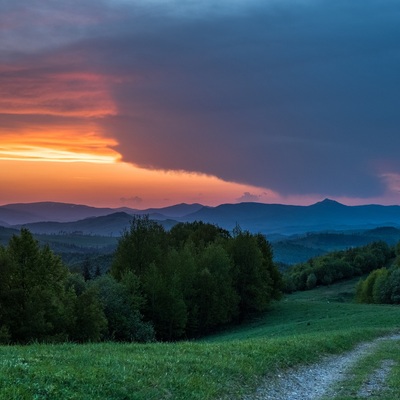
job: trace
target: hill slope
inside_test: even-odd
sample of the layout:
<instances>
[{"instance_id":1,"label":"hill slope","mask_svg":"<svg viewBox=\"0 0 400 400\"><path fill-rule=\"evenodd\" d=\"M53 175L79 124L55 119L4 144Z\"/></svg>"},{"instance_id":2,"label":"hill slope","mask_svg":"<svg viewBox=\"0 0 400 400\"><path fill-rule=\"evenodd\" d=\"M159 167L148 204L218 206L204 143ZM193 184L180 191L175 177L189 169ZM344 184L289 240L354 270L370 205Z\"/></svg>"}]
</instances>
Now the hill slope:
<instances>
[{"instance_id":1,"label":"hill slope","mask_svg":"<svg viewBox=\"0 0 400 400\"><path fill-rule=\"evenodd\" d=\"M276 204L249 203L231 204L224 204L214 208L205 207L185 218L189 221L200 220L217 224L227 229L233 229L237 223L243 228L253 232L258 231L266 234L271 233L289 234L328 230L369 229L381 226L389 226L400 227L400 206L367 205L363 206L347 206L331 200L327 199L321 202L308 206L296 206Z\"/></svg>"},{"instance_id":2,"label":"hill slope","mask_svg":"<svg viewBox=\"0 0 400 400\"><path fill-rule=\"evenodd\" d=\"M344 250L353 247L360 247L378 241L383 241L390 245L394 245L400 241L400 229L392 227L380 227L374 229L350 231L341 231L315 232L299 235L294 235L283 238L270 239L274 252L274 260L281 263L288 264L293 264L306 261L311 258L330 252L340 250Z\"/></svg>"},{"instance_id":3,"label":"hill slope","mask_svg":"<svg viewBox=\"0 0 400 400\"><path fill-rule=\"evenodd\" d=\"M38 202L36 203L23 203L11 204L0 206L0 219L10 225L16 225L30 223L47 221L66 222L74 221L85 218L110 214L114 212L114 210L110 208L99 208L82 205L52 202Z\"/></svg>"},{"instance_id":4,"label":"hill slope","mask_svg":"<svg viewBox=\"0 0 400 400\"><path fill-rule=\"evenodd\" d=\"M72 222L92 217L99 217L121 212L131 215L141 215L148 214L154 219L161 220L182 217L200 210L203 206L200 204L188 204L184 203L162 208L152 208L144 210L139 210L126 207L116 208L100 208L76 204L52 202L38 202L36 203L19 203L0 206L0 226L6 226L19 225L40 222Z\"/></svg>"},{"instance_id":5,"label":"hill slope","mask_svg":"<svg viewBox=\"0 0 400 400\"><path fill-rule=\"evenodd\" d=\"M41 222L25 224L21 226L29 229L32 233L51 234L82 234L89 235L112 236L118 237L122 235L123 231L129 227L132 220L133 216L124 212L119 212L97 217L87 218L73 222ZM166 219L158 222L168 229L174 225L176 221Z\"/></svg>"}]
</instances>

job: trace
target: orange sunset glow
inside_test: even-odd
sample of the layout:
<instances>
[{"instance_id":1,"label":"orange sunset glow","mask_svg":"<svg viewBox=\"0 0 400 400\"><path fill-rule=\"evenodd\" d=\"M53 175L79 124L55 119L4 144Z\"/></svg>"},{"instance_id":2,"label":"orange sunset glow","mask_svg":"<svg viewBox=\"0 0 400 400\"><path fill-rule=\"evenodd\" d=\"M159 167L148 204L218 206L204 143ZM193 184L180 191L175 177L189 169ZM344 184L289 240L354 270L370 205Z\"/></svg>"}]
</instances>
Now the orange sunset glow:
<instances>
[{"instance_id":1,"label":"orange sunset glow","mask_svg":"<svg viewBox=\"0 0 400 400\"><path fill-rule=\"evenodd\" d=\"M38 134L34 135L21 133L18 137L17 135L4 136L0 145L0 160L29 161L74 162L81 162L109 164L119 160L119 155L110 148L117 143L113 140L105 139L92 134L84 135L79 135L59 130L58 135L54 134Z\"/></svg>"},{"instance_id":2,"label":"orange sunset glow","mask_svg":"<svg viewBox=\"0 0 400 400\"><path fill-rule=\"evenodd\" d=\"M0 71L0 107L4 122L0 126L0 179L4 189L0 196L0 204L17 202L53 201L81 203L98 206L128 206L138 208L157 207L182 202L216 205L222 202L236 202L244 193L257 192L260 199L266 195L266 190L247 185L226 182L214 176L180 171L147 170L122 161L122 156L115 149L119 142L105 132L101 125L103 116L119 114L108 85L122 80L96 73L64 70L63 63L70 63L67 56L56 61L52 59L40 61L38 68L6 65ZM275 196L270 190L267 197L273 200ZM73 65L78 61L74 57ZM52 67L43 67L47 63Z\"/></svg>"},{"instance_id":3,"label":"orange sunset glow","mask_svg":"<svg viewBox=\"0 0 400 400\"><path fill-rule=\"evenodd\" d=\"M0 179L3 185L7 190L1 193L2 204L21 202L32 202L45 200L114 207L125 206L136 208L160 207L178 203L184 201L191 203L198 202L211 205L217 205L224 201L235 202L242 193L249 190L253 191L258 189L243 185L225 182L217 178L204 175L174 172L153 171L137 168L129 164L115 161L110 163L97 162L99 156L93 153L92 158L97 161L73 162L69 163L51 160L32 162L28 160L1 160ZM82 157L76 153L76 158Z\"/></svg>"}]
</instances>

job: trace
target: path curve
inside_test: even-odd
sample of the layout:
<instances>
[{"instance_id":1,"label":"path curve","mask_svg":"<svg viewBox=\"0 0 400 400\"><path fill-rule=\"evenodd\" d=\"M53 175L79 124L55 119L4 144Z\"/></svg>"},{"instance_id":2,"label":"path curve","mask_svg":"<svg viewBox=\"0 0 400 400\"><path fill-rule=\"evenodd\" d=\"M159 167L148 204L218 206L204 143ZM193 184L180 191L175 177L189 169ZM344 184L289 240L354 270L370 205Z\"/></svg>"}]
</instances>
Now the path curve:
<instances>
[{"instance_id":1,"label":"path curve","mask_svg":"<svg viewBox=\"0 0 400 400\"><path fill-rule=\"evenodd\" d=\"M341 380L344 373L361 358L372 351L383 340L400 340L400 334L396 334L379 338L369 342L361 344L351 351L337 356L328 356L318 363L291 369L283 373L279 374L275 380L266 380L263 385L259 387L255 393L244 397L243 400L316 400L329 394L329 389L337 382Z\"/></svg>"}]
</instances>

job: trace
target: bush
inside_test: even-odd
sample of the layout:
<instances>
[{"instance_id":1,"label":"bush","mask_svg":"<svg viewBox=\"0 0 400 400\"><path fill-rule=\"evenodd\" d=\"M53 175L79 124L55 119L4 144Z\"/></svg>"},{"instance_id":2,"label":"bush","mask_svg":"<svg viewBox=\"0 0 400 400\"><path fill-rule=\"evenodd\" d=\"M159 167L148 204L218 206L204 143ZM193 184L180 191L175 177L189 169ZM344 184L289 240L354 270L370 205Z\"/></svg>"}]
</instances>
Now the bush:
<instances>
[{"instance_id":1,"label":"bush","mask_svg":"<svg viewBox=\"0 0 400 400\"><path fill-rule=\"evenodd\" d=\"M317 280L316 274L312 273L308 275L306 285L308 289L312 289L316 286Z\"/></svg>"}]
</instances>

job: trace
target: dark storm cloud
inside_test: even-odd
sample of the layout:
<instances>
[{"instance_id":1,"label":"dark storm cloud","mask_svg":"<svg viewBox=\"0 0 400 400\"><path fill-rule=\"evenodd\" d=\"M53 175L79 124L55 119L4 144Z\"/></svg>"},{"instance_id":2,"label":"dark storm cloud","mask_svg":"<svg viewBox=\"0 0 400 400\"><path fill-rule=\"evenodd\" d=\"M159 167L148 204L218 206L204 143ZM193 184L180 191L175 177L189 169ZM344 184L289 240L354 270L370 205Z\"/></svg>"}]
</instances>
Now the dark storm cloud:
<instances>
[{"instance_id":1,"label":"dark storm cloud","mask_svg":"<svg viewBox=\"0 0 400 400\"><path fill-rule=\"evenodd\" d=\"M278 7L260 6L241 15L224 15L209 19L176 19L142 36L128 33L123 39L119 37L99 47L100 54L112 48L108 56L123 73L132 77L132 82L116 88L114 93L121 115L107 121L107 130L111 131L121 144L118 148L126 160L145 167L197 171L214 174L224 179L268 187L284 194L305 193L323 193L329 195L373 196L384 191L378 168L383 159L396 160L398 147L399 105L400 29L398 19L400 7L393 2L370 1L359 3L319 1L295 5L288 2Z\"/></svg>"},{"instance_id":2,"label":"dark storm cloud","mask_svg":"<svg viewBox=\"0 0 400 400\"><path fill-rule=\"evenodd\" d=\"M365 197L381 194L385 189L381 173L400 173L398 158L400 115L399 111L400 67L400 4L396 1L383 0L347 1L286 1L221 2L217 10L207 1L201 6L188 2L104 2L96 14L104 23L90 30L90 34L76 42L73 35L67 51L85 56L85 69L88 65L94 72L119 78L108 87L117 106L117 115L100 120L105 132L117 139L124 160L147 168L195 171L216 175L226 180L266 187L285 195L319 193L332 196L338 195Z\"/></svg>"}]
</instances>

